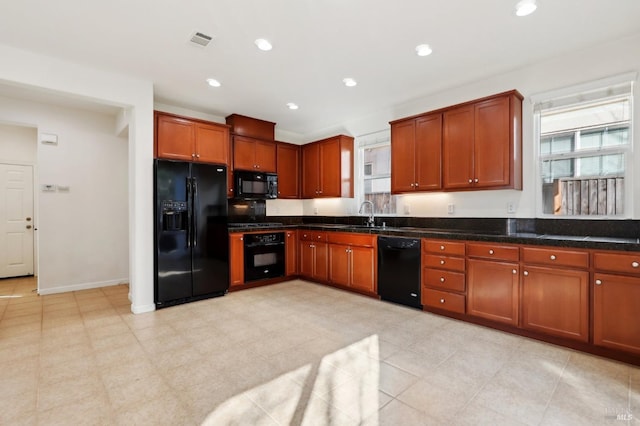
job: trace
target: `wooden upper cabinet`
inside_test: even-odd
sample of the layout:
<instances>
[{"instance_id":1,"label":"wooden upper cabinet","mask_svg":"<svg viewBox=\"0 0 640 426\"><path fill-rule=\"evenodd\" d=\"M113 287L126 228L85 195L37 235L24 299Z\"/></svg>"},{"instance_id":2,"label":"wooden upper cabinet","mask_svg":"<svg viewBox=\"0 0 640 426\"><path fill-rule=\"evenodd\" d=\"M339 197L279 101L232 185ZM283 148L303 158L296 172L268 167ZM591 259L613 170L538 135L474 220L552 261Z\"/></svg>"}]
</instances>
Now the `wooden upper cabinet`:
<instances>
[{"instance_id":1,"label":"wooden upper cabinet","mask_svg":"<svg viewBox=\"0 0 640 426\"><path fill-rule=\"evenodd\" d=\"M302 146L302 198L339 197L353 198L353 137L341 135Z\"/></svg>"},{"instance_id":2,"label":"wooden upper cabinet","mask_svg":"<svg viewBox=\"0 0 640 426\"><path fill-rule=\"evenodd\" d=\"M234 169L267 172L276 172L276 146L275 142L260 140L242 136L234 135L233 140L233 149Z\"/></svg>"},{"instance_id":3,"label":"wooden upper cabinet","mask_svg":"<svg viewBox=\"0 0 640 426\"><path fill-rule=\"evenodd\" d=\"M163 113L155 112L155 140L156 158L222 164L229 165L229 127L225 125L199 121Z\"/></svg>"},{"instance_id":4,"label":"wooden upper cabinet","mask_svg":"<svg viewBox=\"0 0 640 426\"><path fill-rule=\"evenodd\" d=\"M300 198L300 146L283 143L277 143L277 154L278 194L278 198L282 198L295 199Z\"/></svg>"},{"instance_id":5,"label":"wooden upper cabinet","mask_svg":"<svg viewBox=\"0 0 640 426\"><path fill-rule=\"evenodd\" d=\"M441 189L441 154L442 132L442 114L437 113L391 124L391 193L434 190Z\"/></svg>"},{"instance_id":6,"label":"wooden upper cabinet","mask_svg":"<svg viewBox=\"0 0 640 426\"><path fill-rule=\"evenodd\" d=\"M443 188L450 190L491 189L522 189L522 158L521 154L522 136L522 97L517 91L513 91L476 101L448 110L444 112L443 157Z\"/></svg>"}]
</instances>

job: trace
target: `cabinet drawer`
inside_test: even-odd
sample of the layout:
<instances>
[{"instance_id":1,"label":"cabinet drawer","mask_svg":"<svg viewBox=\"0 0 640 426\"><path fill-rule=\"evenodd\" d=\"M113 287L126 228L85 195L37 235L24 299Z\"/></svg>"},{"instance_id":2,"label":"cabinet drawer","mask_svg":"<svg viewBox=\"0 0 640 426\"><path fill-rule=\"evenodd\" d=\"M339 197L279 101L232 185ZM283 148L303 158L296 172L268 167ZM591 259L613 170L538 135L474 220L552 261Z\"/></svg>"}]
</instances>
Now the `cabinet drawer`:
<instances>
[{"instance_id":1,"label":"cabinet drawer","mask_svg":"<svg viewBox=\"0 0 640 426\"><path fill-rule=\"evenodd\" d=\"M595 270L617 272L628 274L640 274L640 254L636 253L631 254L611 253L594 253L593 258Z\"/></svg>"},{"instance_id":2,"label":"cabinet drawer","mask_svg":"<svg viewBox=\"0 0 640 426\"><path fill-rule=\"evenodd\" d=\"M484 244L469 243L466 248L468 257L469 256L490 259L513 261L519 261L519 248L515 246Z\"/></svg>"},{"instance_id":3,"label":"cabinet drawer","mask_svg":"<svg viewBox=\"0 0 640 426\"><path fill-rule=\"evenodd\" d=\"M326 242L327 240L327 234L328 233L324 232L301 230L300 233L300 237L299 237L301 241L317 241Z\"/></svg>"},{"instance_id":4,"label":"cabinet drawer","mask_svg":"<svg viewBox=\"0 0 640 426\"><path fill-rule=\"evenodd\" d=\"M331 243L341 244L355 246L374 247L377 236L361 234L352 233L334 232L328 232L328 241Z\"/></svg>"},{"instance_id":5,"label":"cabinet drawer","mask_svg":"<svg viewBox=\"0 0 640 426\"><path fill-rule=\"evenodd\" d=\"M464 272L465 268L465 263L464 258L460 257L439 256L432 254L426 254L428 255L423 255L422 260L423 266L434 268L445 269L457 271Z\"/></svg>"},{"instance_id":6,"label":"cabinet drawer","mask_svg":"<svg viewBox=\"0 0 640 426\"><path fill-rule=\"evenodd\" d=\"M463 314L465 313L465 296L448 292L430 289L426 289L422 288L422 305L445 310Z\"/></svg>"},{"instance_id":7,"label":"cabinet drawer","mask_svg":"<svg viewBox=\"0 0 640 426\"><path fill-rule=\"evenodd\" d=\"M423 252L438 253L453 255L457 255L464 256L465 252L465 242L455 242L447 240L441 240L423 239L422 242Z\"/></svg>"},{"instance_id":8,"label":"cabinet drawer","mask_svg":"<svg viewBox=\"0 0 640 426\"><path fill-rule=\"evenodd\" d=\"M435 287L447 290L464 292L465 288L465 275L462 273L443 270L424 268L422 280L424 286Z\"/></svg>"},{"instance_id":9,"label":"cabinet drawer","mask_svg":"<svg viewBox=\"0 0 640 426\"><path fill-rule=\"evenodd\" d=\"M555 265L579 268L588 268L589 264L589 257L588 252L584 251L571 250L551 248L543 248L523 247L523 260L525 263L546 265Z\"/></svg>"}]
</instances>

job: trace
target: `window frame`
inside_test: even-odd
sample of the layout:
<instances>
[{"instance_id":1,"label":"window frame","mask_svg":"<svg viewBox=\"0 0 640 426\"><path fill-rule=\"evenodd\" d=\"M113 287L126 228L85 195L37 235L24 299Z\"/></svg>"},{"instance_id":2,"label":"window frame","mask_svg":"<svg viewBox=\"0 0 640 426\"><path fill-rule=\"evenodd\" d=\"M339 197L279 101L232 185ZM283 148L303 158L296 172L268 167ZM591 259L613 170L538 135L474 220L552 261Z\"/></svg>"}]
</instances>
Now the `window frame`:
<instances>
[{"instance_id":1,"label":"window frame","mask_svg":"<svg viewBox=\"0 0 640 426\"><path fill-rule=\"evenodd\" d=\"M635 155L634 142L635 112L634 106L636 73L629 73L623 75L600 80L594 82L573 86L547 93L532 96L531 100L534 107L532 115L533 121L533 149L535 161L535 177L536 217L542 218L565 219L620 220L631 219L634 215L633 182ZM555 99L575 98L578 102L568 102L565 106L579 103L582 93L606 93L611 87L629 85L627 95L623 98L629 98L630 115L628 128L629 136L629 144L579 149L570 152L554 154L541 154L541 123L542 111L553 108L540 107L545 104L552 104ZM624 185L624 213L614 215L559 215L544 212L543 191L543 162L561 159L574 159L574 174L579 173L579 159L587 157L608 155L611 154L624 154L624 180L630 183ZM580 134L590 130L605 128L615 129L623 126L619 121L605 125L587 126L575 129L568 129L556 132L557 135L574 133L574 146L579 146L579 140ZM592 99L622 98L624 96L604 95Z\"/></svg>"},{"instance_id":2,"label":"window frame","mask_svg":"<svg viewBox=\"0 0 640 426\"><path fill-rule=\"evenodd\" d=\"M354 215L359 215L358 210L365 198L365 185L364 162L364 149L384 147L385 146L391 147L391 133L390 129L379 130L362 136L356 137L355 144L355 153L354 175L358 182L355 186L354 198L356 202ZM390 217L397 216L397 210L393 212L384 213L380 212L374 212L375 216ZM391 193L391 188L389 191L391 197L394 197L396 209L398 205L398 200L397 195ZM375 175L380 178L383 175ZM391 175L391 171L389 171L389 178Z\"/></svg>"}]
</instances>

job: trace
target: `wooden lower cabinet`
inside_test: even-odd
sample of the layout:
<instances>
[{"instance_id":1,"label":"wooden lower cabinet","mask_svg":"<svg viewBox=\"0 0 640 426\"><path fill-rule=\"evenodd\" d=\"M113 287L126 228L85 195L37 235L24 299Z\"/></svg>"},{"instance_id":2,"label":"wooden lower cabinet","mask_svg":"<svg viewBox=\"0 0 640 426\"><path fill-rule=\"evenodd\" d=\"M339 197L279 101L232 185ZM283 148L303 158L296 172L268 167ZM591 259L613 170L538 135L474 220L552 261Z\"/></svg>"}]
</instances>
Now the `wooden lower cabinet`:
<instances>
[{"instance_id":1,"label":"wooden lower cabinet","mask_svg":"<svg viewBox=\"0 0 640 426\"><path fill-rule=\"evenodd\" d=\"M329 244L329 281L336 284L353 288L362 291L371 293L375 293L375 283L376 253L375 248L354 246L339 244Z\"/></svg>"},{"instance_id":2,"label":"wooden lower cabinet","mask_svg":"<svg viewBox=\"0 0 640 426\"><path fill-rule=\"evenodd\" d=\"M229 253L230 265L229 263L230 271L230 287L241 286L244 282L244 238L242 233L231 233L229 236L229 242L230 248Z\"/></svg>"},{"instance_id":3,"label":"wooden lower cabinet","mask_svg":"<svg viewBox=\"0 0 640 426\"><path fill-rule=\"evenodd\" d=\"M640 313L640 277L595 273L593 289L593 329L594 335L593 340L594 344L633 353L640 354L640 321L638 317Z\"/></svg>"},{"instance_id":4,"label":"wooden lower cabinet","mask_svg":"<svg viewBox=\"0 0 640 426\"><path fill-rule=\"evenodd\" d=\"M467 314L516 326L518 325L519 311L519 283L518 264L514 263L483 260L477 259L468 259L467 264L468 291L467 296Z\"/></svg>"},{"instance_id":5,"label":"wooden lower cabinet","mask_svg":"<svg viewBox=\"0 0 640 426\"><path fill-rule=\"evenodd\" d=\"M298 254L299 250L298 245L298 230L290 230L285 232L285 276L293 276L298 275Z\"/></svg>"},{"instance_id":6,"label":"wooden lower cabinet","mask_svg":"<svg viewBox=\"0 0 640 426\"><path fill-rule=\"evenodd\" d=\"M300 241L300 254L299 271L301 276L314 280L325 281L328 279L328 245L326 242L306 241Z\"/></svg>"},{"instance_id":7,"label":"wooden lower cabinet","mask_svg":"<svg viewBox=\"0 0 640 426\"><path fill-rule=\"evenodd\" d=\"M589 338L589 297L588 293L589 275L588 271L524 265L523 272L521 305L522 309L522 327L528 329L560 337L586 342Z\"/></svg>"},{"instance_id":8,"label":"wooden lower cabinet","mask_svg":"<svg viewBox=\"0 0 640 426\"><path fill-rule=\"evenodd\" d=\"M465 297L464 295L451 292L437 290L423 287L422 289L421 300L423 305L429 307L446 310L460 314L465 314Z\"/></svg>"}]
</instances>

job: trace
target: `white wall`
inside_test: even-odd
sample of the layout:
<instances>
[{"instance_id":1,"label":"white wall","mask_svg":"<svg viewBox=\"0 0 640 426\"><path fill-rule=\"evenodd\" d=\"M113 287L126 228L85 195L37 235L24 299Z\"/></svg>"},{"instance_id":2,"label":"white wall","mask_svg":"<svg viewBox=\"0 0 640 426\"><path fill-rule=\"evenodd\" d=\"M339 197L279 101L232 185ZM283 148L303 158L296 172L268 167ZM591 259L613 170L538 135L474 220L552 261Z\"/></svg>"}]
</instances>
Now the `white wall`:
<instances>
[{"instance_id":1,"label":"white wall","mask_svg":"<svg viewBox=\"0 0 640 426\"><path fill-rule=\"evenodd\" d=\"M15 164L36 165L36 145L37 131L35 127L0 123L0 162Z\"/></svg>"},{"instance_id":2,"label":"white wall","mask_svg":"<svg viewBox=\"0 0 640 426\"><path fill-rule=\"evenodd\" d=\"M46 91L51 95L69 96L104 104L113 105L126 109L129 118L128 143L128 170L129 276L132 311L138 313L154 310L153 291L153 221L149 220L153 215L153 82L129 77L6 46L0 44L0 55L2 62L0 69L0 84L16 85L39 91Z\"/></svg>"},{"instance_id":3,"label":"white wall","mask_svg":"<svg viewBox=\"0 0 640 426\"><path fill-rule=\"evenodd\" d=\"M58 135L58 146L36 144L37 132L33 129L11 126L0 126L0 142L4 133L2 129L13 129L13 133L27 133L29 140L22 140L22 144L37 150L37 167L35 196L38 207L34 225L38 230L38 290L40 295L127 282L129 273L128 226L128 172L127 167L128 139L115 136L115 117L96 113L27 101L0 97L0 118L14 122L37 123L39 133L50 133ZM69 186L69 192L43 192L39 189L42 184Z\"/></svg>"},{"instance_id":4,"label":"white wall","mask_svg":"<svg viewBox=\"0 0 640 426\"><path fill-rule=\"evenodd\" d=\"M640 34L614 42L591 47L586 51L577 51L543 62L534 64L488 79L459 86L412 101L392 109L379 111L367 117L309 135L310 140L345 132L356 137L388 128L388 122L397 119L506 91L516 89L524 95L523 110L523 191L508 190L494 191L439 193L400 196L398 203L398 215L407 214L404 206L408 206L409 215L428 217L536 217L535 203L537 184L535 177L537 165L533 161L534 150L531 96L540 93L616 75L640 70ZM319 215L348 215L357 208L354 200L302 200L304 215L313 215L316 209ZM626 181L635 184L631 190L636 194L630 218L640 219L640 185L634 175L634 170L640 170L640 154L636 153L634 164ZM637 104L634 113L634 135L640 135L640 108ZM508 202L515 203L518 211L513 215L506 215ZM447 204L454 204L455 212L452 216L447 214ZM636 86L634 98L638 99L638 90Z\"/></svg>"}]
</instances>

